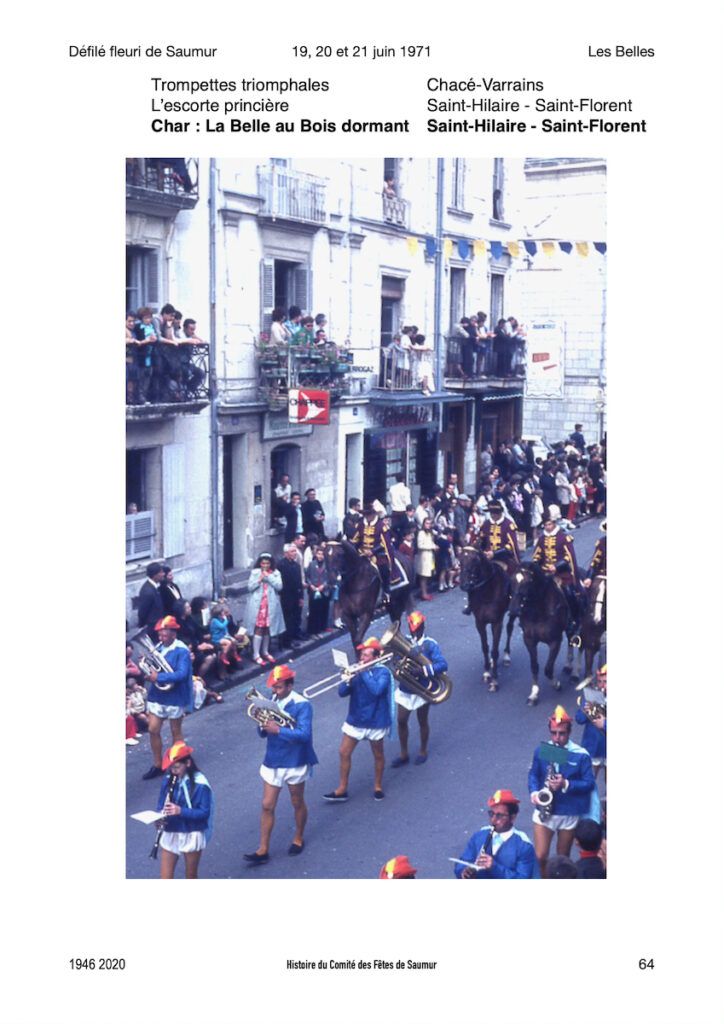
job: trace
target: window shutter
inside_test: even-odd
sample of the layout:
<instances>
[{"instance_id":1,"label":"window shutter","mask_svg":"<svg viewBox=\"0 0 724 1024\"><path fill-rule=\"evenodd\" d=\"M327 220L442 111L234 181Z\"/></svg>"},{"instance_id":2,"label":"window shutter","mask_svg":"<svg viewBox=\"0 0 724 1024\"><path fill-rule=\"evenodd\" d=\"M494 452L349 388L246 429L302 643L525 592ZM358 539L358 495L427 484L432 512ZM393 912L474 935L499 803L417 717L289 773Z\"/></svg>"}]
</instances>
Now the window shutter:
<instances>
[{"instance_id":1,"label":"window shutter","mask_svg":"<svg viewBox=\"0 0 724 1024\"><path fill-rule=\"evenodd\" d=\"M261 259L260 268L261 279L260 288L261 299L260 320L260 332L265 333L269 333L271 326L271 316L274 306L274 259Z\"/></svg>"},{"instance_id":2,"label":"window shutter","mask_svg":"<svg viewBox=\"0 0 724 1024\"><path fill-rule=\"evenodd\" d=\"M184 552L184 444L169 444L162 447L162 480L163 492L162 496L163 518L163 549L164 557L170 557Z\"/></svg>"},{"instance_id":3,"label":"window shutter","mask_svg":"<svg viewBox=\"0 0 724 1024\"><path fill-rule=\"evenodd\" d=\"M153 544L154 528L153 511L143 511L126 517L126 561L134 561L153 557Z\"/></svg>"},{"instance_id":4,"label":"window shutter","mask_svg":"<svg viewBox=\"0 0 724 1024\"><path fill-rule=\"evenodd\" d=\"M301 265L294 269L292 276L292 295L291 304L299 306L302 311L306 313L313 313L311 306L310 286L311 280L311 272L308 267Z\"/></svg>"},{"instance_id":5,"label":"window shutter","mask_svg":"<svg viewBox=\"0 0 724 1024\"><path fill-rule=\"evenodd\" d=\"M146 252L144 261L145 265L145 279L147 293L144 299L144 304L149 306L157 310L160 306L159 267L159 249L150 249Z\"/></svg>"}]
</instances>

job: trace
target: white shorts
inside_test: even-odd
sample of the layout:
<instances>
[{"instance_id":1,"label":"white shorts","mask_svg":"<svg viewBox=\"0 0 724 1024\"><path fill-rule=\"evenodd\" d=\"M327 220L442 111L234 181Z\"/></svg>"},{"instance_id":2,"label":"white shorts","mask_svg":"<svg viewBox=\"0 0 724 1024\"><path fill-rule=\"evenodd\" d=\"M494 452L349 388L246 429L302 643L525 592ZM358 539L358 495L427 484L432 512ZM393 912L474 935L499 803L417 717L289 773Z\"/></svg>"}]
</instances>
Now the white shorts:
<instances>
[{"instance_id":1,"label":"white shorts","mask_svg":"<svg viewBox=\"0 0 724 1024\"><path fill-rule=\"evenodd\" d=\"M147 702L147 711L159 718L164 719L178 719L183 717L185 713L183 708L175 706L168 706L151 702Z\"/></svg>"},{"instance_id":2,"label":"white shorts","mask_svg":"<svg viewBox=\"0 0 724 1024\"><path fill-rule=\"evenodd\" d=\"M398 704L409 711L414 711L423 706L427 703L423 697L417 694L407 693L397 689L395 692L395 699Z\"/></svg>"},{"instance_id":3,"label":"white shorts","mask_svg":"<svg viewBox=\"0 0 724 1024\"><path fill-rule=\"evenodd\" d=\"M597 758L592 758L592 766L604 766L605 768L607 762L606 758L601 757Z\"/></svg>"},{"instance_id":4,"label":"white shorts","mask_svg":"<svg viewBox=\"0 0 724 1024\"><path fill-rule=\"evenodd\" d=\"M281 768L273 768L263 765L260 768L259 773L264 782L276 787L281 788L284 784L293 785L297 785L305 782L309 776L309 765L305 765L297 767Z\"/></svg>"},{"instance_id":5,"label":"white shorts","mask_svg":"<svg viewBox=\"0 0 724 1024\"><path fill-rule=\"evenodd\" d=\"M579 820L579 816L552 815L545 821L540 820L539 810L536 808L533 813L533 819L534 824L538 824L554 832L561 830L574 830Z\"/></svg>"},{"instance_id":6,"label":"white shorts","mask_svg":"<svg viewBox=\"0 0 724 1024\"><path fill-rule=\"evenodd\" d=\"M345 722L342 727L342 732L347 735L359 741L365 740L376 741L384 739L388 731L386 728L360 728Z\"/></svg>"},{"instance_id":7,"label":"white shorts","mask_svg":"<svg viewBox=\"0 0 724 1024\"><path fill-rule=\"evenodd\" d=\"M163 849L175 854L189 853L203 850L206 845L206 840L204 832L199 831L185 832L172 832L164 831L161 836L160 845Z\"/></svg>"}]
</instances>

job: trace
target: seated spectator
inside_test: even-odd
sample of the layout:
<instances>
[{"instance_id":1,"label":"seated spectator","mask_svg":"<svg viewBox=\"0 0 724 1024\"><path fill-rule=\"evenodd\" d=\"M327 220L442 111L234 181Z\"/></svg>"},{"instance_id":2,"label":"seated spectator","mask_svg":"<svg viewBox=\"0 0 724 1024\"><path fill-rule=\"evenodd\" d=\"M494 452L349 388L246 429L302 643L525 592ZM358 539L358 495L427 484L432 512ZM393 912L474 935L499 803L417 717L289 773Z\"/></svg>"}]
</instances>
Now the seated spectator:
<instances>
[{"instance_id":1,"label":"seated spectator","mask_svg":"<svg viewBox=\"0 0 724 1024\"><path fill-rule=\"evenodd\" d=\"M138 732L148 732L148 717L146 711L147 692L141 681L127 678L126 681L126 698L127 714L131 714L134 720Z\"/></svg>"},{"instance_id":2,"label":"seated spectator","mask_svg":"<svg viewBox=\"0 0 724 1024\"><path fill-rule=\"evenodd\" d=\"M221 681L227 679L228 671L233 669L241 662L238 654L234 640L229 631L228 624L228 613L224 605L217 603L211 609L211 619L209 625L209 630L212 642L218 655L217 666L217 672Z\"/></svg>"},{"instance_id":3,"label":"seated spectator","mask_svg":"<svg viewBox=\"0 0 724 1024\"><path fill-rule=\"evenodd\" d=\"M174 603L172 613L179 625L178 639L185 643L191 652L193 673L203 680L209 698L217 702L223 701L221 695L210 687L207 682L207 678L212 669L217 665L217 656L214 645L206 629L193 614L191 603L181 599ZM195 597L195 601L204 600Z\"/></svg>"},{"instance_id":4,"label":"seated spectator","mask_svg":"<svg viewBox=\"0 0 724 1024\"><path fill-rule=\"evenodd\" d=\"M143 674L140 668L133 659L133 648L131 644L126 644L126 681L142 681L143 677Z\"/></svg>"},{"instance_id":5,"label":"seated spectator","mask_svg":"<svg viewBox=\"0 0 724 1024\"><path fill-rule=\"evenodd\" d=\"M603 837L603 830L600 824L588 818L581 818L575 828L574 839L580 854L580 858L575 865L578 878L606 878L606 870L603 862L599 856L599 852Z\"/></svg>"}]
</instances>

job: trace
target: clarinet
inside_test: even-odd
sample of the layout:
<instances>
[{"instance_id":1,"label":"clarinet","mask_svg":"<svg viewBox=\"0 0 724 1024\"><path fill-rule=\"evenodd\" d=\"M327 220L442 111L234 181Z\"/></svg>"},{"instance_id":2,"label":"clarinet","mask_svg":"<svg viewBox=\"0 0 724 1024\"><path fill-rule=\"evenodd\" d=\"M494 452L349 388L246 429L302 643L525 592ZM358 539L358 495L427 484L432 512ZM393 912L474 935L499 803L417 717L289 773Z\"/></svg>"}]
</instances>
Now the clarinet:
<instances>
[{"instance_id":1,"label":"clarinet","mask_svg":"<svg viewBox=\"0 0 724 1024\"><path fill-rule=\"evenodd\" d=\"M161 837L166 828L167 820L164 816L157 826L155 841L149 856L150 858L157 859ZM164 806L174 802L176 785L178 780L176 776L172 776L171 780L164 804Z\"/></svg>"},{"instance_id":2,"label":"clarinet","mask_svg":"<svg viewBox=\"0 0 724 1024\"><path fill-rule=\"evenodd\" d=\"M486 838L483 848L481 852L486 855L490 854L492 847L494 829L491 825L488 836ZM477 868L478 871L486 869L481 868Z\"/></svg>"}]
</instances>

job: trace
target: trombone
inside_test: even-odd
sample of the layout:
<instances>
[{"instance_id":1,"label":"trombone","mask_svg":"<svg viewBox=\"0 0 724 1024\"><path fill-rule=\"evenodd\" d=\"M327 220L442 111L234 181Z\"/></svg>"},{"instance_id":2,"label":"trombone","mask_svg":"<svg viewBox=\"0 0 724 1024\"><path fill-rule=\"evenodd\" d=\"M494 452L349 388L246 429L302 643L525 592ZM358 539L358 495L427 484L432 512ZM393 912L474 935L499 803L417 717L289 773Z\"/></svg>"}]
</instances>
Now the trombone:
<instances>
[{"instance_id":1,"label":"trombone","mask_svg":"<svg viewBox=\"0 0 724 1024\"><path fill-rule=\"evenodd\" d=\"M344 652L332 650L333 658L338 669L335 673L312 684L302 691L303 696L310 700L315 698L338 686L340 682L347 682L360 672L381 664L386 664L394 658L394 652L388 652L366 663L360 662L350 665Z\"/></svg>"}]
</instances>

